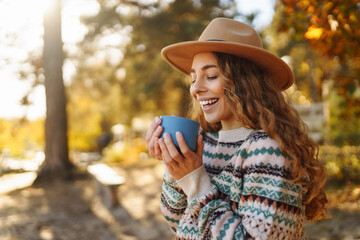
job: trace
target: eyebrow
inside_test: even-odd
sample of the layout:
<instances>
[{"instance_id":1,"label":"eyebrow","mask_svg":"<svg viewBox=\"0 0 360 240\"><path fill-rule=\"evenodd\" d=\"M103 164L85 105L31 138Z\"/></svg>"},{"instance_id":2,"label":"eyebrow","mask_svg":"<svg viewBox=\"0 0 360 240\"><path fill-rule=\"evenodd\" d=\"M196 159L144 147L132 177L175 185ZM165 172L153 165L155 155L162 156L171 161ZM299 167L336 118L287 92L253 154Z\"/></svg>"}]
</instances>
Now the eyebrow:
<instances>
[{"instance_id":1,"label":"eyebrow","mask_svg":"<svg viewBox=\"0 0 360 240\"><path fill-rule=\"evenodd\" d=\"M217 65L213 65L209 64L210 65L206 65L201 68L202 71L204 71L210 68L217 68L218 66ZM193 69L191 69L190 73L194 73L196 71Z\"/></svg>"}]
</instances>

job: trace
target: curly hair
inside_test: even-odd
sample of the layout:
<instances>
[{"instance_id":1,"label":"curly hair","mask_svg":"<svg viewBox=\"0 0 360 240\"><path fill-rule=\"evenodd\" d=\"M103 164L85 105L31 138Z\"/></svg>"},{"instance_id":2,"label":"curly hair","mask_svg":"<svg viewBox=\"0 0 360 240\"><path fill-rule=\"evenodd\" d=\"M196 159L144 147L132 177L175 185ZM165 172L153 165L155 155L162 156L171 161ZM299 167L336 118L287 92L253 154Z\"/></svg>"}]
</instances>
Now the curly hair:
<instances>
[{"instance_id":1,"label":"curly hair","mask_svg":"<svg viewBox=\"0 0 360 240\"><path fill-rule=\"evenodd\" d=\"M298 113L286 100L281 90L261 67L250 61L233 55L223 53L213 52L216 58L219 66L225 78L225 94L227 102L243 126L253 129L261 129L265 131L268 136L276 140L279 144L280 148L291 161L291 176L293 181L304 186L306 193L303 203L306 207L305 215L308 220L318 220L327 217L327 200L324 188L326 181L326 175L325 170L318 158L319 152L318 144L308 135L308 128L301 119ZM221 123L210 123L206 121L202 111L197 101L193 101L193 105L191 114L193 119L199 121L203 131L216 132L221 129Z\"/></svg>"}]
</instances>

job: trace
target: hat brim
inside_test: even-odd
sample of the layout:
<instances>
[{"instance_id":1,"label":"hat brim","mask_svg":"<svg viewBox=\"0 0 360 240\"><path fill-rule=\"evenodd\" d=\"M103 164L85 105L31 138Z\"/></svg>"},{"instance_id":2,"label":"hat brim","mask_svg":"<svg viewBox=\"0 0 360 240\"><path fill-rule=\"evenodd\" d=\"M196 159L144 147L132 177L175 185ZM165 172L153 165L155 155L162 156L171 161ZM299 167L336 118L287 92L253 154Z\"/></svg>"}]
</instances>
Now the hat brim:
<instances>
[{"instance_id":1,"label":"hat brim","mask_svg":"<svg viewBox=\"0 0 360 240\"><path fill-rule=\"evenodd\" d=\"M214 41L189 41L187 42L177 43L168 46L162 49L161 54L168 63L184 74L189 75L190 73L193 58L196 54L204 52L220 52L235 55L249 60L257 64L267 71L273 81L278 85L280 89L284 90L290 87L294 81L294 76L292 71L288 65L282 59L271 53L261 48L255 47L249 45L230 42Z\"/></svg>"}]
</instances>

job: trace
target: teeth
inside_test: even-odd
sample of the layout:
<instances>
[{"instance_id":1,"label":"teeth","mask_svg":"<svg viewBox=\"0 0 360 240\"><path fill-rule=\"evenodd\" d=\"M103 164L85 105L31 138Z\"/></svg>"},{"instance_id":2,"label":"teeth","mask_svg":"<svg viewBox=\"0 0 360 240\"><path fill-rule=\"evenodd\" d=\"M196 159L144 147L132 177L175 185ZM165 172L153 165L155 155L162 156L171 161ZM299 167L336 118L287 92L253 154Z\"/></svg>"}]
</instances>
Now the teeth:
<instances>
[{"instance_id":1,"label":"teeth","mask_svg":"<svg viewBox=\"0 0 360 240\"><path fill-rule=\"evenodd\" d=\"M209 100L199 101L200 104L204 106L205 105L213 104L214 103L218 101L218 99L211 99Z\"/></svg>"}]
</instances>

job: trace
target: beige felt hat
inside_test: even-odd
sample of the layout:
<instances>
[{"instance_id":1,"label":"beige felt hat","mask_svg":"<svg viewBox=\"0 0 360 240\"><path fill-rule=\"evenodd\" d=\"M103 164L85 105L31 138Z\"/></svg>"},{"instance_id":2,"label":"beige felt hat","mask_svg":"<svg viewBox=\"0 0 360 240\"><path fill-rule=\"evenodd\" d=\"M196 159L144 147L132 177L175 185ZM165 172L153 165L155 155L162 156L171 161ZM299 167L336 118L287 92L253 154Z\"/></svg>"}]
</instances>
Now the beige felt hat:
<instances>
[{"instance_id":1,"label":"beige felt hat","mask_svg":"<svg viewBox=\"0 0 360 240\"><path fill-rule=\"evenodd\" d=\"M162 49L161 53L167 62L184 74L189 75L191 69L193 56L198 53L205 52L220 52L235 55L249 60L257 64L267 71L275 83L283 90L288 88L294 83L294 76L292 71L288 65L281 59L275 55L263 49L260 37L254 29L248 25L235 20L224 18L216 18L210 22L201 35L198 41L190 41L173 44Z\"/></svg>"}]
</instances>

